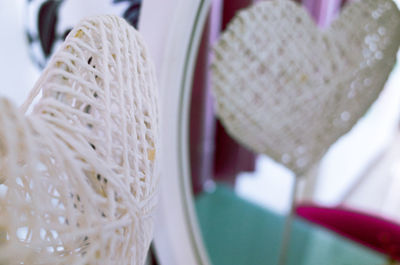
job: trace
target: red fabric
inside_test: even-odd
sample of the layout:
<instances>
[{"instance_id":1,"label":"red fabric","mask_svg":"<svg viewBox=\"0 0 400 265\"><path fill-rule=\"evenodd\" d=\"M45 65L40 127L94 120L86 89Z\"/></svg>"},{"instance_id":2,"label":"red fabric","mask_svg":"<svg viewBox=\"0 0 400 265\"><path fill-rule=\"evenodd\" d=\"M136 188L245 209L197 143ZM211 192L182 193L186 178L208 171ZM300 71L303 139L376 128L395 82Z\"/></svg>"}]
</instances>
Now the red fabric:
<instances>
[{"instance_id":1,"label":"red fabric","mask_svg":"<svg viewBox=\"0 0 400 265\"><path fill-rule=\"evenodd\" d=\"M211 95L210 86L210 65L212 58L212 53L210 48L217 39L220 33L222 16L222 6L223 0L213 0L211 8L204 29L197 57L192 92L190 115L190 157L192 181L193 190L195 194L202 191L206 181L213 178L214 152L214 144L215 126L214 103Z\"/></svg>"},{"instance_id":2,"label":"red fabric","mask_svg":"<svg viewBox=\"0 0 400 265\"><path fill-rule=\"evenodd\" d=\"M363 212L342 207L328 208L310 204L297 205L296 214L301 217L307 220L327 228L337 233L362 244L368 247L385 254L396 260L400 260L400 224L395 223L378 216L371 215Z\"/></svg>"},{"instance_id":3,"label":"red fabric","mask_svg":"<svg viewBox=\"0 0 400 265\"><path fill-rule=\"evenodd\" d=\"M219 121L217 121L215 136L215 147L214 170L214 178L215 180L224 182L233 186L235 183L238 173L246 171L253 171L255 167L255 161L256 155L239 144L229 136ZM223 10L222 23L222 30L224 30L230 21L239 10L247 7L254 2L251 0L228 0L230 1L225 1Z\"/></svg>"},{"instance_id":4,"label":"red fabric","mask_svg":"<svg viewBox=\"0 0 400 265\"><path fill-rule=\"evenodd\" d=\"M236 181L237 174L241 172L249 171L253 171L255 166L255 154L249 151L240 145L233 139L228 135L222 125L218 121L216 129L216 142L214 175L214 179L220 182L234 186Z\"/></svg>"},{"instance_id":5,"label":"red fabric","mask_svg":"<svg viewBox=\"0 0 400 265\"><path fill-rule=\"evenodd\" d=\"M343 0L341 3L341 5L342 7L347 4L347 3L351 1L352 0Z\"/></svg>"},{"instance_id":6,"label":"red fabric","mask_svg":"<svg viewBox=\"0 0 400 265\"><path fill-rule=\"evenodd\" d=\"M254 0L225 0L223 9L222 26L222 31L224 31L226 27L231 20L239 10L247 7L254 2L252 1Z\"/></svg>"}]
</instances>

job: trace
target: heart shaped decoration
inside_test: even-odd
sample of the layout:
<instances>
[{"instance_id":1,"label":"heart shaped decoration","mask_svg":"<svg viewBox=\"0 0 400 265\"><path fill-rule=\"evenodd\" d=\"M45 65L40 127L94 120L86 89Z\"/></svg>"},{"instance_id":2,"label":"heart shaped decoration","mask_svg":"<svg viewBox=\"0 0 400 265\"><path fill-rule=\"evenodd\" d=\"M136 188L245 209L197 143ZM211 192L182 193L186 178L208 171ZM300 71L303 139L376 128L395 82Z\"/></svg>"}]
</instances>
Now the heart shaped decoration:
<instances>
[{"instance_id":1,"label":"heart shaped decoration","mask_svg":"<svg viewBox=\"0 0 400 265\"><path fill-rule=\"evenodd\" d=\"M153 69L141 37L126 21L114 16L100 16L84 20L71 32L60 49L53 57L32 92L23 108L33 107L32 113L26 116L6 100L0 100L0 218L0 264L64 264L103 264L140 265L144 263L152 235L152 216L156 201L157 175L155 171L158 142L157 94ZM36 105L31 102L41 93Z\"/></svg>"},{"instance_id":2,"label":"heart shaped decoration","mask_svg":"<svg viewBox=\"0 0 400 265\"><path fill-rule=\"evenodd\" d=\"M339 137L348 132L376 99L380 93L395 63L400 40L400 16L398 8L391 0L363 0L346 5L340 16L325 30L318 29L306 11L300 5L288 0L260 1L248 9L240 12L222 35L215 48L215 61L213 65L213 89L217 104L217 113L230 134L248 147L257 152L267 154L299 175L303 174L313 166Z\"/></svg>"}]
</instances>

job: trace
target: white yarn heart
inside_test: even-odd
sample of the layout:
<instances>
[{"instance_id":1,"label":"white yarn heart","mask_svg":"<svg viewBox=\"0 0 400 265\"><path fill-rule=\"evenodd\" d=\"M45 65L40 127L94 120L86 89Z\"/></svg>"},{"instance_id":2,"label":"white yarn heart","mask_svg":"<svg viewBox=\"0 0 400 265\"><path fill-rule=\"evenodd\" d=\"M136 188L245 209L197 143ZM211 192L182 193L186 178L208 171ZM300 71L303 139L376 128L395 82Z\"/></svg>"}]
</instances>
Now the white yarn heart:
<instances>
[{"instance_id":1,"label":"white yarn heart","mask_svg":"<svg viewBox=\"0 0 400 265\"><path fill-rule=\"evenodd\" d=\"M0 103L0 176L2 181L0 197L0 264L61 264L65 265L90 264L130 264L143 265L152 236L152 216L156 201L157 176L155 167L158 139L157 103L155 79L152 65L141 37L126 21L114 16L100 16L84 20L70 33L62 47L52 58L25 105L29 106L34 98L41 92L42 96L34 106L31 114L25 116L4 99Z\"/></svg>"},{"instance_id":2,"label":"white yarn heart","mask_svg":"<svg viewBox=\"0 0 400 265\"><path fill-rule=\"evenodd\" d=\"M217 112L230 134L256 152L267 154L277 161L285 165L299 175L303 174L322 157L327 150L339 137L348 132L379 95L394 65L400 41L400 17L398 9L391 0L369 0L357 1L346 6L340 16L328 29L321 31L301 6L288 0L261 1L248 9L240 12L222 35L215 49L216 57L213 67L213 89L217 103Z\"/></svg>"}]
</instances>

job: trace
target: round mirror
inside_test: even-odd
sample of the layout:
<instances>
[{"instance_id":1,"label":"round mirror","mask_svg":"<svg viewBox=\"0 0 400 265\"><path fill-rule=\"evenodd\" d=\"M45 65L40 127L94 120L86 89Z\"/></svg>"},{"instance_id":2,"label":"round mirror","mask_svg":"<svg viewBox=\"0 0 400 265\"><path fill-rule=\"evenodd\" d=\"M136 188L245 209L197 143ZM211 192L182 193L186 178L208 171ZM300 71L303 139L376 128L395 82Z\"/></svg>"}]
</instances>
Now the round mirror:
<instances>
[{"instance_id":1,"label":"round mirror","mask_svg":"<svg viewBox=\"0 0 400 265\"><path fill-rule=\"evenodd\" d=\"M155 236L155 247L159 263L163 265L211 264L215 265L236 264L274 264L278 262L284 218L289 209L289 196L293 183L293 174L266 156L256 155L231 138L224 128L215 118L210 87L210 64L213 58L211 49L220 34L239 10L252 5L252 1L185 1L176 0L166 3L155 0L146 0L143 6L140 23L140 28L150 46L158 73L162 103L163 161L160 167L162 178L160 205ZM348 224L348 219L335 218L348 214L359 219L359 224L367 225L373 218L380 218L395 226L400 219L396 211L399 201L394 192L398 189L396 167L398 144L398 121L400 110L399 92L396 88L400 74L397 66L377 101L352 130L333 145L315 169L311 171L301 184L296 203L298 217L292 225L292 237L288 253L287 264L353 264L373 265L384 264L388 257L375 248L345 231L339 231L337 224ZM303 5L319 24L325 25L336 16L346 1L326 1L321 6L319 1L303 1ZM385 232L374 234L373 243L389 246L392 242ZM303 210L329 217L335 224L320 220L319 224ZM346 120L348 115L343 111L341 119Z\"/></svg>"}]
</instances>

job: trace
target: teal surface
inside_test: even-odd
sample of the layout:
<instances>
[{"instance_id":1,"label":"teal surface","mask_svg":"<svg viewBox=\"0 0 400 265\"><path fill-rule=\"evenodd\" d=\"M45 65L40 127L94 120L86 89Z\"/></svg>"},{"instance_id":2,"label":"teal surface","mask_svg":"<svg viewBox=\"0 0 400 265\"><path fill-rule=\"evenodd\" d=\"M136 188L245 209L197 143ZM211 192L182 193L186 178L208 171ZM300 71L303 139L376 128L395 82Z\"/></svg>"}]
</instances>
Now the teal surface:
<instances>
[{"instance_id":1,"label":"teal surface","mask_svg":"<svg viewBox=\"0 0 400 265\"><path fill-rule=\"evenodd\" d=\"M228 188L218 186L215 192L202 194L196 198L196 207L200 225L207 250L213 265L276 265L278 258L278 251L280 244L284 218L266 209L244 200L236 195L233 191ZM381 255L362 246L354 243L329 231L300 220L296 220L293 225L293 231L289 254L288 265L385 265L385 258Z\"/></svg>"}]
</instances>

